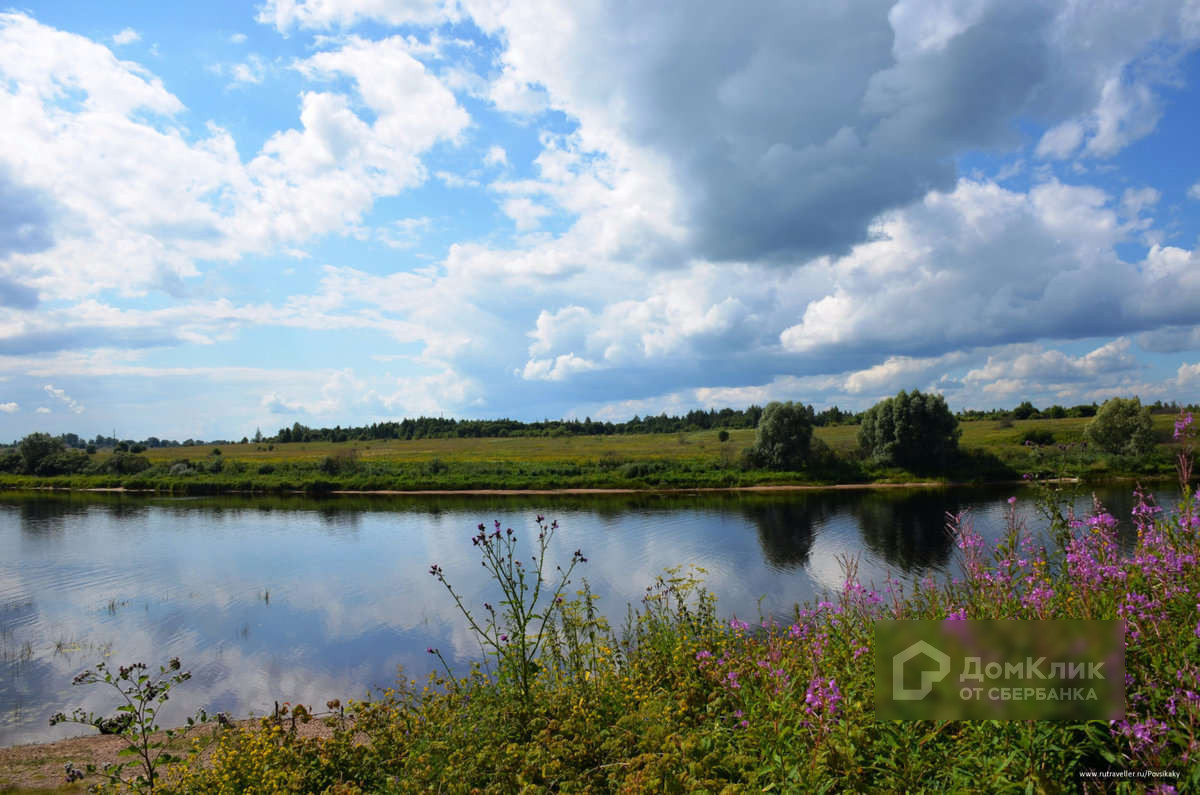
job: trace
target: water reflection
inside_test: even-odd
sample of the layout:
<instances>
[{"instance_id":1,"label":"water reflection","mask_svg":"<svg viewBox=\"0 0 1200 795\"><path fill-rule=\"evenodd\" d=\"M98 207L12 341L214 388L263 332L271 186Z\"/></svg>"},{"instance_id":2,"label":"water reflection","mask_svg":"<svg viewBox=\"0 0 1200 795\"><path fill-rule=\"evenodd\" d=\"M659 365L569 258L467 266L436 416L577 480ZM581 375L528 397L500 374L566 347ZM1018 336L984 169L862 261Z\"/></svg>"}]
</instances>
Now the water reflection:
<instances>
[{"instance_id":1,"label":"water reflection","mask_svg":"<svg viewBox=\"0 0 1200 795\"><path fill-rule=\"evenodd\" d=\"M850 510L858 522L863 541L867 548L906 574L931 568L944 568L949 560L954 541L946 529L946 514L960 512L964 506L953 490L902 492L880 490L864 494L851 505Z\"/></svg>"},{"instance_id":2,"label":"water reflection","mask_svg":"<svg viewBox=\"0 0 1200 795\"><path fill-rule=\"evenodd\" d=\"M277 699L319 704L332 697L358 697L393 682L398 665L418 677L431 667L425 647L436 646L461 665L479 652L450 600L426 571L431 561L441 563L469 604L496 600L468 540L478 522L499 518L533 544L536 513L560 520L559 555L582 547L591 561L581 570L600 597L601 612L616 619L663 568L689 563L704 567L722 614L754 617L759 609L780 615L842 581L837 557L857 556L864 580L879 582L888 574L910 579L954 570L953 541L943 532L945 511L969 511L985 539L1000 537L1013 487L982 489L506 497L437 495L391 498L348 496L311 500L293 496L179 498L112 494L0 494L0 745L46 739L72 727L47 727L48 713L75 705L107 710L104 693L88 694L68 684L76 672L109 654L122 663L180 655L195 677L169 704L181 718L197 707L260 715ZM1128 487L1101 492L1112 514L1127 517L1133 502ZM1033 529L1041 525L1026 493L1016 507ZM1082 494L1076 509L1086 510L1091 496Z\"/></svg>"}]
</instances>

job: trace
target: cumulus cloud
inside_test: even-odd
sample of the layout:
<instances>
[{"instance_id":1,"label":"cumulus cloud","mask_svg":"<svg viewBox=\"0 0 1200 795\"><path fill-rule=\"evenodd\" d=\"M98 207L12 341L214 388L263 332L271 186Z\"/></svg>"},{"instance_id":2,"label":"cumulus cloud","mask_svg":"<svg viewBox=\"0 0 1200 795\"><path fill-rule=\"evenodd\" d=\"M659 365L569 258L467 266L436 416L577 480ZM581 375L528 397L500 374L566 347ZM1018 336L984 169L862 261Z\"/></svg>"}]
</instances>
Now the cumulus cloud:
<instances>
[{"instance_id":1,"label":"cumulus cloud","mask_svg":"<svg viewBox=\"0 0 1200 795\"><path fill-rule=\"evenodd\" d=\"M1193 314L1187 306L1200 287L1188 264L1195 253L1169 247L1152 247L1143 261L1132 265L1119 259L1114 247L1142 225L1138 219L1122 219L1103 190L1051 182L1036 186L1026 194L1006 190L994 184L962 180L952 193L930 193L919 203L877 221L873 239L828 264L833 289L804 308L802 320L781 333L783 347L798 352L835 348L854 349L872 345L901 354L945 346L983 346L1041 338L1068 338L1127 333L1185 320ZM1141 210L1133 200L1124 206L1127 211Z\"/></svg>"},{"instance_id":2,"label":"cumulus cloud","mask_svg":"<svg viewBox=\"0 0 1200 795\"><path fill-rule=\"evenodd\" d=\"M951 189L956 178L949 159L963 149L1015 144L1012 122L1023 114L1048 120L1051 128L1039 149L1044 156L1066 156L1078 148L1105 158L1152 130L1160 113L1155 87L1173 78L1172 64L1197 45L1197 30L1184 3L1159 3L1149 10L1126 7L1081 10L1072 4L978 2L962 6L908 2L892 4L867 0L835 7L772 3L751 16L735 6L713 8L699 21L686 3L662 3L621 14L600 3L541 3L536 10L479 3L464 4L481 27L504 36L503 85L544 89L550 104L578 118L585 135L620 139L670 158L673 179L687 198L689 223L699 254L720 259L842 252L863 239L877 214L916 200L930 188Z\"/></svg>"},{"instance_id":3,"label":"cumulus cloud","mask_svg":"<svg viewBox=\"0 0 1200 795\"><path fill-rule=\"evenodd\" d=\"M19 410L19 405L15 402L7 402L5 403L0 403L0 412L11 414Z\"/></svg>"},{"instance_id":4,"label":"cumulus cloud","mask_svg":"<svg viewBox=\"0 0 1200 795\"><path fill-rule=\"evenodd\" d=\"M48 414L52 412L50 408L43 406L39 406L35 411L35 413L42 414Z\"/></svg>"},{"instance_id":5,"label":"cumulus cloud","mask_svg":"<svg viewBox=\"0 0 1200 795\"><path fill-rule=\"evenodd\" d=\"M0 127L6 141L28 156L9 163L0 185L0 249L23 274L22 284L49 297L75 299L106 288L134 294L156 288L179 294L184 280L199 275L197 261L233 261L244 255L299 244L321 234L352 232L377 198L396 194L426 179L420 156L438 142L455 140L469 120L448 90L407 52L408 42L400 37L370 42L352 37L297 62L297 69L314 82L340 78L355 91L353 96L331 91L305 91L300 98L299 128L274 133L249 162L243 162L231 133L212 123L198 136L182 135L176 119L185 107L158 79L140 66L117 59L109 49L84 37L50 28L21 13L0 14L0 71L12 87ZM262 63L249 59L234 76L260 80ZM68 89L81 109L61 106ZM360 101L369 113L366 120L355 109ZM61 208L49 215L47 196ZM87 124L69 122L86 113Z\"/></svg>"}]
</instances>

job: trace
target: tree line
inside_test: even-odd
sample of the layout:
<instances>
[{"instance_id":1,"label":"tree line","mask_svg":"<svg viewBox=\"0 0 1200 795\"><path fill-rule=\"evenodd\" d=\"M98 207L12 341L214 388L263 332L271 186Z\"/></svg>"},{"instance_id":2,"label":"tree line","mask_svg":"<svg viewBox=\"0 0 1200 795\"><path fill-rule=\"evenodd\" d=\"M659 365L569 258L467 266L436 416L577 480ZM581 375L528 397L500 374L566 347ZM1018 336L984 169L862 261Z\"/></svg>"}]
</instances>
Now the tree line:
<instances>
[{"instance_id":1,"label":"tree line","mask_svg":"<svg viewBox=\"0 0 1200 795\"><path fill-rule=\"evenodd\" d=\"M268 437L258 429L253 438L243 437L241 443L331 442L460 438L588 436L691 432L709 430L759 428L765 407L751 405L743 409L728 408L690 411L681 415L660 414L634 417L622 422L566 419L525 422L506 418L486 420L460 419L424 416L358 426L313 428L297 422ZM233 440L220 439L204 440L190 438L179 441L152 436L139 441L97 434L93 439L86 439L73 432L54 437L64 449L93 453L98 449L110 449L120 453L140 453L149 448L235 444ZM1069 408L1058 405L1038 409L1028 400L1011 409L963 410L952 414L947 407L944 413L959 421L990 419L1006 420L1055 419L1070 417L1095 417L1101 406L1095 403L1077 405ZM868 418L877 417L880 404L858 413L835 406L818 411L811 406L796 403L804 408L805 422L812 427L847 425L861 426ZM1140 407L1151 413L1176 413L1181 410L1200 411L1200 406L1160 401ZM9 445L10 452L20 444L19 440Z\"/></svg>"}]
</instances>

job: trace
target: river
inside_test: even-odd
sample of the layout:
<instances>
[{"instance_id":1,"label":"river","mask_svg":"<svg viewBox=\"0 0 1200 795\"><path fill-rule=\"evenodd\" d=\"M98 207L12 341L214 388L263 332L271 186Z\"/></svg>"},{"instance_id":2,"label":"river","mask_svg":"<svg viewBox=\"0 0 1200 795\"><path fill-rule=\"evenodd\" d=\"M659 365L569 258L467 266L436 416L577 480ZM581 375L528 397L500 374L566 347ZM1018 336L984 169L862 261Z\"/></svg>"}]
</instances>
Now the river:
<instances>
[{"instance_id":1,"label":"river","mask_svg":"<svg viewBox=\"0 0 1200 795\"><path fill-rule=\"evenodd\" d=\"M339 497L317 500L295 497L178 498L109 494L0 494L0 747L85 733L79 726L48 726L49 714L78 706L108 712L113 694L98 686L71 687L73 676L98 661L162 663L177 655L194 676L171 695L161 723L179 722L198 706L243 716L270 712L275 701L323 706L328 699L364 698L371 690L393 684L399 668L422 678L435 664L425 648L436 647L462 671L480 653L446 590L427 572L437 562L470 606L499 601L470 541L479 523L497 520L521 535L522 549L532 553L538 513L559 521L549 568L579 548L589 560L576 570L573 589L586 577L603 611L617 626L658 574L669 566L700 566L723 615L755 620L762 614L786 618L796 606L842 584L842 558L856 558L862 582L951 576L956 567L953 543L944 528L944 513L967 511L986 539L1002 534L1012 495L1018 518L1036 530L1041 524L1029 490L1017 485L981 488L864 490L687 495ZM1097 495L1123 523L1125 542L1131 543L1129 484L1098 488ZM1177 488L1154 489L1164 507L1178 498ZM1090 493L1077 498L1080 511L1090 506Z\"/></svg>"}]
</instances>

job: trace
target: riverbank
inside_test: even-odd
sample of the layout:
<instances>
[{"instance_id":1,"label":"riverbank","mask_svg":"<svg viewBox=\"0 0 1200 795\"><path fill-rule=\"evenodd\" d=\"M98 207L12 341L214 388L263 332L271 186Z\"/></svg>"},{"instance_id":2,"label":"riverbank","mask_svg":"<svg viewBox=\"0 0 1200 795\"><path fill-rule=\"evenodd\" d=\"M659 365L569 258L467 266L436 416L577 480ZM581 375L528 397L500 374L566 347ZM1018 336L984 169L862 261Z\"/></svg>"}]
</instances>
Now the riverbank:
<instances>
[{"instance_id":1,"label":"riverbank","mask_svg":"<svg viewBox=\"0 0 1200 795\"><path fill-rule=\"evenodd\" d=\"M734 430L724 439L715 431L621 436L480 438L238 444L215 447L186 446L148 449L139 453L99 451L85 460L76 474L43 477L0 473L0 489L56 488L78 490L118 490L183 495L258 493L281 494L382 493L386 494L505 493L509 494L666 492L772 488L854 488L913 484L976 485L1017 481L1027 474L1043 479L1069 475L1092 481L1120 478L1173 477L1176 451L1169 417L1156 418L1157 450L1139 459L1100 454L1080 444L1085 419L963 422L960 449L938 472L919 472L880 466L863 458L856 447L857 426L817 427L815 434L828 451L802 471L772 471L751 466L742 452L753 444L754 430ZM1026 444L1032 434L1046 444Z\"/></svg>"},{"instance_id":2,"label":"riverbank","mask_svg":"<svg viewBox=\"0 0 1200 795\"><path fill-rule=\"evenodd\" d=\"M246 791L439 791L662 791L672 782L682 791L831 791L1055 791L1111 770L1154 772L1181 792L1200 788L1194 728L1200 720L1200 668L1196 666L1200 544L1194 503L1189 501L1177 513L1133 505L1136 547L1121 555L1114 517L1102 511L1060 528L1049 548L1031 544L1024 524L1011 509L1004 536L989 550L970 523L954 522L948 528L964 558L965 574L961 579L877 588L847 569L844 583L823 599L797 608L793 617L751 624L716 612L718 595L706 592L696 573L674 569L652 581L620 630L596 613L588 590L576 598L564 587L535 596L519 585L512 593L528 608L473 630L493 655L494 676L431 676L427 683L402 679L367 702L346 704L347 724L317 735L248 723L217 733L201 728L207 742L169 772L164 790L183 793L234 793ZM1125 717L1112 722L1063 716L1047 706L1041 720L880 720L876 713L875 622L889 619L935 621L947 619L1123 619ZM63 766L112 752L111 737L0 749L0 769L25 768L14 786L54 788ZM525 550L521 538L496 533L471 539L485 564ZM553 622L553 638L518 616L537 615L543 607ZM545 639L535 652L510 637ZM501 583L514 586L516 574L496 566Z\"/></svg>"}]
</instances>

